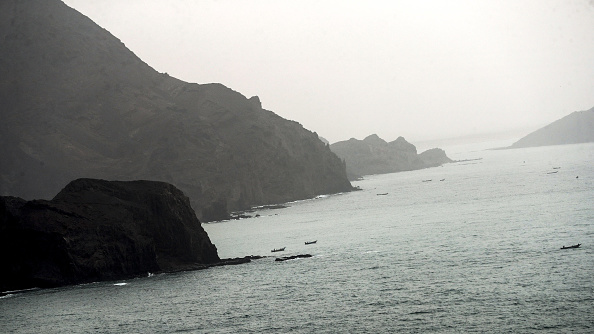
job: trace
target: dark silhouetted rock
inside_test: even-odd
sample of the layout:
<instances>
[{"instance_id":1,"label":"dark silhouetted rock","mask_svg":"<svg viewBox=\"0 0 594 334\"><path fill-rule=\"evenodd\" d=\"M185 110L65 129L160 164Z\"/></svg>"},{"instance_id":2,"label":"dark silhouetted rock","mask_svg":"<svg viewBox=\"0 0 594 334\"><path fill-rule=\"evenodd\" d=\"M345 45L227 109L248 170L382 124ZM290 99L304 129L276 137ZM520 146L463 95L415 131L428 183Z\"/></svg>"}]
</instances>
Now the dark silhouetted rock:
<instances>
[{"instance_id":1,"label":"dark silhouetted rock","mask_svg":"<svg viewBox=\"0 0 594 334\"><path fill-rule=\"evenodd\" d=\"M517 148L543 146L555 145L574 144L579 143L594 142L594 108L590 109L591 110L574 112L569 115L527 135L510 146L509 148Z\"/></svg>"},{"instance_id":2,"label":"dark silhouetted rock","mask_svg":"<svg viewBox=\"0 0 594 334\"><path fill-rule=\"evenodd\" d=\"M79 179L68 184L54 199L26 201L15 197L0 197L0 263L2 270L0 277L0 291L38 287L51 287L84 282L128 278L155 272L197 269L220 262L216 249L207 236L189 203L189 199L177 188L167 183L148 181L107 181L91 179Z\"/></svg>"},{"instance_id":3,"label":"dark silhouetted rock","mask_svg":"<svg viewBox=\"0 0 594 334\"><path fill-rule=\"evenodd\" d=\"M258 256L250 255L252 256L248 256L237 258L222 259L219 262L209 265L211 267L221 266L234 265L242 264L251 262L253 260L261 259L265 257L263 256Z\"/></svg>"},{"instance_id":4,"label":"dark silhouetted rock","mask_svg":"<svg viewBox=\"0 0 594 334\"><path fill-rule=\"evenodd\" d=\"M407 141L402 137L398 137L396 140L389 143L374 134L367 137L363 140L359 140L352 138L346 141L338 142L330 145L331 150L346 162L347 175L349 179L354 180L364 175L380 174L406 171L438 166L444 163L452 162L441 149L432 149L418 154L415 146Z\"/></svg>"},{"instance_id":5,"label":"dark silhouetted rock","mask_svg":"<svg viewBox=\"0 0 594 334\"><path fill-rule=\"evenodd\" d=\"M84 16L57 0L0 1L0 157L0 194L30 199L49 199L72 180L85 177L113 180L157 180L173 184L187 194L200 220L207 221L228 218L228 213L259 205L280 203L351 190L344 165L314 133L263 108L259 96L248 98L220 84L190 84L155 71L125 47L122 42Z\"/></svg>"},{"instance_id":6,"label":"dark silhouetted rock","mask_svg":"<svg viewBox=\"0 0 594 334\"><path fill-rule=\"evenodd\" d=\"M280 262L294 259L303 258L308 258L313 256L310 254L301 254L299 255L287 256L274 259L276 260L274 261Z\"/></svg>"}]
</instances>

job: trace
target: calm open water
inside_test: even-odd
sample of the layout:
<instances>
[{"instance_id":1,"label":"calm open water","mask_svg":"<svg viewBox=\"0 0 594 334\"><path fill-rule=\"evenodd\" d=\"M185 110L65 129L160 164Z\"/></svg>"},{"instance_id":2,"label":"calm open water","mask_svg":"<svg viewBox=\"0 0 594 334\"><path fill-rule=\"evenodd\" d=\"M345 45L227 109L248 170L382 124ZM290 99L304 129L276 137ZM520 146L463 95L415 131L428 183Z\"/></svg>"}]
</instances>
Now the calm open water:
<instances>
[{"instance_id":1,"label":"calm open water","mask_svg":"<svg viewBox=\"0 0 594 334\"><path fill-rule=\"evenodd\" d=\"M355 183L362 191L291 203L289 208L256 211L261 217L203 225L223 257L254 255L292 255L310 253L314 257L275 263L274 257L254 261L248 264L142 278L118 282L106 282L8 295L0 300L0 333L7 333L332 333L449 333L466 332L495 333L594 333L594 144L584 144L500 151L447 152L454 159L483 158L419 171L373 176ZM579 249L559 250L562 245L583 244ZM284 253L270 253L271 248L287 247ZM305 246L304 241L318 240L316 244Z\"/></svg>"}]
</instances>

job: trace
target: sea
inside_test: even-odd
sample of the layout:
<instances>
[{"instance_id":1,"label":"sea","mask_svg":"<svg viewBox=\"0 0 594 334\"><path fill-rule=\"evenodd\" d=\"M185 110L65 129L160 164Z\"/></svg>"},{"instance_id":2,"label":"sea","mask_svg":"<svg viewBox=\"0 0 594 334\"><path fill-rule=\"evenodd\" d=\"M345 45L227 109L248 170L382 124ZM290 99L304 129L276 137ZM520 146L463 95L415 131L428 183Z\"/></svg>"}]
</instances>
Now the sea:
<instances>
[{"instance_id":1,"label":"sea","mask_svg":"<svg viewBox=\"0 0 594 334\"><path fill-rule=\"evenodd\" d=\"M594 143L506 150L486 150L472 145L455 147L446 151L456 162L422 170L369 176L352 184L362 190L288 203L280 208L260 207L248 213L252 218L202 224L223 258L259 255L265 257L246 264L167 274L147 273L146 277L8 294L0 299L0 333L594 333ZM306 254L313 257L279 261L275 258ZM580 248L560 249L580 243ZM283 252L270 252L284 246Z\"/></svg>"}]
</instances>

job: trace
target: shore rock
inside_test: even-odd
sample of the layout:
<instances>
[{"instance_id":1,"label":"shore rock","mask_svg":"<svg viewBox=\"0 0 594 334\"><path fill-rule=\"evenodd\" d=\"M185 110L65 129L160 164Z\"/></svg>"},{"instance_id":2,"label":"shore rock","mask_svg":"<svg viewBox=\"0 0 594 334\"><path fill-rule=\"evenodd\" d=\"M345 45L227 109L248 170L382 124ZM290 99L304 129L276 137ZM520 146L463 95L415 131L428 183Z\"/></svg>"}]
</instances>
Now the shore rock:
<instances>
[{"instance_id":1,"label":"shore rock","mask_svg":"<svg viewBox=\"0 0 594 334\"><path fill-rule=\"evenodd\" d=\"M95 281L129 278L157 272L195 269L220 262L216 248L208 238L190 205L189 200L180 190L167 183L148 181L109 181L90 179L80 179L70 183L51 200L38 200L28 201L13 197L0 197L0 261L3 273L0 277L0 291L23 289L34 287L51 287Z\"/></svg>"},{"instance_id":2,"label":"shore rock","mask_svg":"<svg viewBox=\"0 0 594 334\"><path fill-rule=\"evenodd\" d=\"M309 258L313 256L310 254L300 254L298 255L288 256L276 258L275 261L277 262L281 262L285 261L290 260L301 258Z\"/></svg>"}]
</instances>

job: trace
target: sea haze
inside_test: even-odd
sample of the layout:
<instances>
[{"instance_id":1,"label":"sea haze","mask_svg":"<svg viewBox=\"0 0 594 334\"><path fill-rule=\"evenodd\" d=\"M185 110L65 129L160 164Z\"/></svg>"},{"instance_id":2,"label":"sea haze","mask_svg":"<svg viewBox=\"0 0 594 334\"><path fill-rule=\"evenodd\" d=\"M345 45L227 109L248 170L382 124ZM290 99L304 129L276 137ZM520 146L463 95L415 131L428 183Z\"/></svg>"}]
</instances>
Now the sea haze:
<instances>
[{"instance_id":1,"label":"sea haze","mask_svg":"<svg viewBox=\"0 0 594 334\"><path fill-rule=\"evenodd\" d=\"M126 281L106 282L8 295L0 299L0 332L31 333L99 332L292 333L383 333L404 332L443 333L460 332L591 333L594 329L594 143L509 150L464 152L456 155L468 160L423 170L372 176L354 183L363 190L287 204L288 208L256 210L259 217L203 225L222 257L253 255L272 255L245 265L221 267L198 271L159 275ZM278 262L275 257L307 253L314 257ZM564 250L560 247L582 243L581 248ZM271 248L287 247L283 253L270 253ZM303 243L318 240L312 246Z\"/></svg>"}]
</instances>

